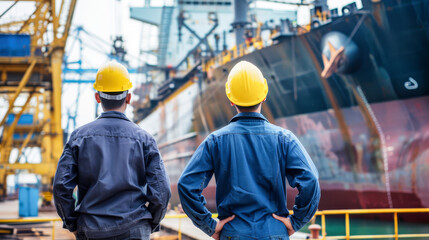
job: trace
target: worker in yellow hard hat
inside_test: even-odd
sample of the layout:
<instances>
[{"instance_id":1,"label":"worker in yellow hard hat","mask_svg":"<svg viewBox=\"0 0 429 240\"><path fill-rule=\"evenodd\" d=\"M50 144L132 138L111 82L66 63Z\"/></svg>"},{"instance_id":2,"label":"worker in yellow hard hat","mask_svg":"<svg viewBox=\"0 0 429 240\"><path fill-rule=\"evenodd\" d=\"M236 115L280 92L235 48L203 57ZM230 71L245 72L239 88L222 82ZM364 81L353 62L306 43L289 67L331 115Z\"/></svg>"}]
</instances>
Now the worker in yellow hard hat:
<instances>
[{"instance_id":1,"label":"worker in yellow hard hat","mask_svg":"<svg viewBox=\"0 0 429 240\"><path fill-rule=\"evenodd\" d=\"M265 100L268 93L268 87L266 79L263 76L260 70L254 65L246 61L243 61L235 65L228 76L228 79L225 85L226 94L232 105L238 106L238 110L249 111L249 109L253 109L260 108L261 104Z\"/></svg>"},{"instance_id":2,"label":"worker in yellow hard hat","mask_svg":"<svg viewBox=\"0 0 429 240\"><path fill-rule=\"evenodd\" d=\"M261 71L253 64L242 60L231 69L225 87L227 97L238 112L232 119L228 125L210 134L196 150L181 176L178 183L178 191L182 206L185 212L202 231L216 239L287 239L307 223L316 212L321 195L318 180L318 171L304 148L294 134L289 131L269 123L261 113L261 103L266 100L268 92L268 84ZM216 198L217 210L220 221L215 221L205 206L205 200L201 192L208 184L214 173L216 181ZM292 216L286 206L286 177L290 186L298 189L299 193L296 198Z\"/></svg>"},{"instance_id":3,"label":"worker in yellow hard hat","mask_svg":"<svg viewBox=\"0 0 429 240\"><path fill-rule=\"evenodd\" d=\"M164 217L171 194L169 181L156 142L152 136L127 118L124 113L127 106L130 102L131 96L129 92L132 86L127 68L116 62L109 62L99 68L94 85L96 101L101 104L104 111L96 120L77 129L72 133L66 145L59 161L54 181L54 199L58 214L62 218L65 228L74 233L78 239L150 239L150 233L159 229L159 223ZM73 190L77 186L78 190L76 206L72 196Z\"/></svg>"}]
</instances>

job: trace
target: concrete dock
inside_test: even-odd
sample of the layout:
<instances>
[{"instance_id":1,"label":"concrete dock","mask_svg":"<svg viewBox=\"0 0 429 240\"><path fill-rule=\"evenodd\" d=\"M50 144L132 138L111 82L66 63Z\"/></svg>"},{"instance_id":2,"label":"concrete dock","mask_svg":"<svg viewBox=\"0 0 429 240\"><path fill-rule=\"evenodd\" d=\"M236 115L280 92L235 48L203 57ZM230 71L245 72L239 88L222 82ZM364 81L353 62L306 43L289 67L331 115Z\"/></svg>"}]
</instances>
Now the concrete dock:
<instances>
[{"instance_id":1,"label":"concrete dock","mask_svg":"<svg viewBox=\"0 0 429 240\"><path fill-rule=\"evenodd\" d=\"M8 239L37 240L49 240L53 239L60 240L74 240L75 236L70 232L62 227L63 225L62 221L57 221L53 223L49 222L41 223L34 223L6 224L0 223L0 229L14 229L14 235L2 235L0 230L0 239ZM18 214L19 210L19 204L18 200L13 200L11 201L6 201L0 202L0 219L21 219ZM39 211L38 217L30 217L33 219L60 218L55 211L51 211L45 212ZM161 231L161 232L152 234L150 238L154 240L159 239L167 239L170 240L178 238L171 238L172 234ZM55 228L54 236L52 236L52 224L54 224L54 230Z\"/></svg>"}]
</instances>

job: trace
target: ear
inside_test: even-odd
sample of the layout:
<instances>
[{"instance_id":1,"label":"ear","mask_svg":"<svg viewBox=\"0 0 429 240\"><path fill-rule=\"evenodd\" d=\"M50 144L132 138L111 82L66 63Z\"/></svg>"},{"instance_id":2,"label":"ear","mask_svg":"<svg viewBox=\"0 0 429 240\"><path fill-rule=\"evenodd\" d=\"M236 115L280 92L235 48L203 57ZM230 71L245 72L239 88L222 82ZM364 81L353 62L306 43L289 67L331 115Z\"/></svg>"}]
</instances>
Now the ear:
<instances>
[{"instance_id":1,"label":"ear","mask_svg":"<svg viewBox=\"0 0 429 240\"><path fill-rule=\"evenodd\" d=\"M131 97L131 93L128 93L126 97L126 104L130 104Z\"/></svg>"},{"instance_id":2,"label":"ear","mask_svg":"<svg viewBox=\"0 0 429 240\"><path fill-rule=\"evenodd\" d=\"M97 102L97 103L101 103L100 97L98 92L95 93L95 98Z\"/></svg>"},{"instance_id":3,"label":"ear","mask_svg":"<svg viewBox=\"0 0 429 240\"><path fill-rule=\"evenodd\" d=\"M234 106L235 104L231 102L230 101L231 106Z\"/></svg>"}]
</instances>

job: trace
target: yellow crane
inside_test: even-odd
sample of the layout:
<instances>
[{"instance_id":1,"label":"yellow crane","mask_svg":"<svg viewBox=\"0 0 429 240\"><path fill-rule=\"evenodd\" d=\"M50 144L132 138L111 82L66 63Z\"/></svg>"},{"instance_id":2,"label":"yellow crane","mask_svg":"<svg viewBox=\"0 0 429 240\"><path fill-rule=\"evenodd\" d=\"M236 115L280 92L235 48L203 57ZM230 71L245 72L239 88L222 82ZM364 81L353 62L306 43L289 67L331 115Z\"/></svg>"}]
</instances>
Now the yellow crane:
<instances>
[{"instance_id":1,"label":"yellow crane","mask_svg":"<svg viewBox=\"0 0 429 240\"><path fill-rule=\"evenodd\" d=\"M61 97L62 87L61 70L65 46L70 28L77 0L24 0L34 3L34 12L26 19L4 23L0 23L0 37L18 41L10 44L19 44L19 39L29 39L28 50L22 54L7 54L0 52L0 96L6 104L7 109L4 115L0 115L0 130L2 129L0 140L0 197L6 197L6 179L8 175L13 174L18 170L27 170L32 173L41 175L44 204L49 204L52 198L51 187L57 164L63 149L63 132L61 124ZM39 147L41 154L41 163L35 164L18 161L26 147ZM10 7L0 14L4 15L11 8L20 0L10 1ZM27 122L19 123L18 119L27 117ZM19 154L10 154L14 148Z\"/></svg>"}]
</instances>

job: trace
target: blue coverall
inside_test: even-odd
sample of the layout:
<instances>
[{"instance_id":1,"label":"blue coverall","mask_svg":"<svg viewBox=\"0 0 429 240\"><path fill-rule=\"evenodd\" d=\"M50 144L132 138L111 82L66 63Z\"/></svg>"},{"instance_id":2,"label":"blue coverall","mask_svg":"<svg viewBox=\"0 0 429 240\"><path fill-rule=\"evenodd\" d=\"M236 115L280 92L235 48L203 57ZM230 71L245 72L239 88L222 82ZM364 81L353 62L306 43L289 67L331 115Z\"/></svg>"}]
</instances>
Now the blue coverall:
<instances>
[{"instance_id":1,"label":"blue coverall","mask_svg":"<svg viewBox=\"0 0 429 240\"><path fill-rule=\"evenodd\" d=\"M64 227L73 232L77 230L78 236L89 238L107 238L119 235L128 238L141 238L148 237L152 231L156 229L165 214L168 202L171 195L169 181L156 143L152 136L131 121L122 112L111 111L102 113L100 117L94 121L75 130L66 145L59 161L54 181L54 198L57 211L64 223ZM77 184L78 188L78 197L76 207L72 194Z\"/></svg>"},{"instance_id":2,"label":"blue coverall","mask_svg":"<svg viewBox=\"0 0 429 240\"><path fill-rule=\"evenodd\" d=\"M226 224L221 233L221 239L288 239L287 229L283 223L273 218L271 213L290 218L293 227L296 232L309 221L316 212L321 195L318 179L318 171L304 148L296 137L289 131L269 123L261 113L238 113L227 126L210 134L200 145L186 167L179 180L178 187L179 194L183 209L192 220L194 224L211 237L215 231L216 223L205 206L205 198L201 195L202 191L208 184L214 172L216 183L216 201L219 220L235 215L234 219ZM286 204L286 177L291 187L298 188L299 192L295 199L294 214L290 216Z\"/></svg>"}]
</instances>

